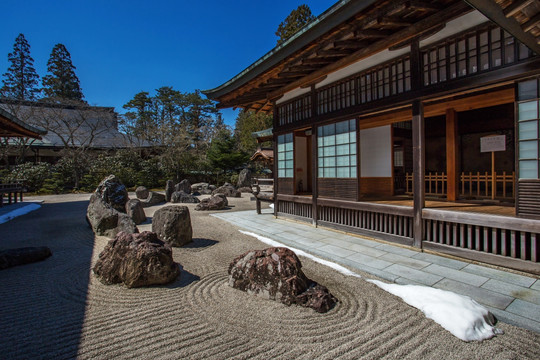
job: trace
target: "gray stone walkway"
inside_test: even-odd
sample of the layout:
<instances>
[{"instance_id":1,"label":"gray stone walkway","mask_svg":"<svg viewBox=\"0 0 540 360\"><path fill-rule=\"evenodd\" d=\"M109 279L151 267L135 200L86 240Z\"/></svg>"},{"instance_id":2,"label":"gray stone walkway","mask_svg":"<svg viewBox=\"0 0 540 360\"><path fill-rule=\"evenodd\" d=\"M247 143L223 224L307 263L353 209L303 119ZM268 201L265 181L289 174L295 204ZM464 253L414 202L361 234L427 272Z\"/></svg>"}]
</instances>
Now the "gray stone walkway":
<instances>
[{"instance_id":1,"label":"gray stone walkway","mask_svg":"<svg viewBox=\"0 0 540 360\"><path fill-rule=\"evenodd\" d=\"M319 228L306 224L275 218L269 209L265 209L261 215L257 215L255 211L217 213L212 215L246 230L323 258L379 277L388 281L403 284L425 285L450 291L471 297L486 307L502 321L540 333L540 280L531 276L525 276L463 261L456 260L415 250L323 228Z\"/></svg>"}]
</instances>

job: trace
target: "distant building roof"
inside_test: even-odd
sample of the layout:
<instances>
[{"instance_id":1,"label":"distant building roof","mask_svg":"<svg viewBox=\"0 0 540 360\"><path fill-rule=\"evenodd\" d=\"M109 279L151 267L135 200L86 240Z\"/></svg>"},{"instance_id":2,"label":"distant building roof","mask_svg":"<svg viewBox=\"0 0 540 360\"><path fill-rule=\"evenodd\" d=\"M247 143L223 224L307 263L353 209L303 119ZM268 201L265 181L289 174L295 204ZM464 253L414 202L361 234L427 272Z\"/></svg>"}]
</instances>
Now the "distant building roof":
<instances>
[{"instance_id":1,"label":"distant building roof","mask_svg":"<svg viewBox=\"0 0 540 360\"><path fill-rule=\"evenodd\" d=\"M29 125L19 120L15 116L1 108L0 109L0 137L28 137L32 138L41 139L41 135L47 134L45 130Z\"/></svg>"},{"instance_id":2,"label":"distant building roof","mask_svg":"<svg viewBox=\"0 0 540 360\"><path fill-rule=\"evenodd\" d=\"M250 159L252 161L262 161L273 162L274 156L274 151L271 149L259 149L254 153Z\"/></svg>"},{"instance_id":3,"label":"distant building roof","mask_svg":"<svg viewBox=\"0 0 540 360\"><path fill-rule=\"evenodd\" d=\"M2 99L0 103L0 108L13 114L20 120L29 125L46 129L48 133L32 143L32 147L62 148L66 146L80 147L84 146L97 149L124 148L133 146L142 147L151 146L146 142L132 139L118 130L118 116L113 107L103 107L74 104L66 105L37 102L19 101L13 101Z\"/></svg>"},{"instance_id":4,"label":"distant building roof","mask_svg":"<svg viewBox=\"0 0 540 360\"><path fill-rule=\"evenodd\" d=\"M272 140L273 134L273 128L268 128L270 129L267 129L255 132L252 133L252 136L257 139L258 143L259 142L269 141Z\"/></svg>"}]
</instances>

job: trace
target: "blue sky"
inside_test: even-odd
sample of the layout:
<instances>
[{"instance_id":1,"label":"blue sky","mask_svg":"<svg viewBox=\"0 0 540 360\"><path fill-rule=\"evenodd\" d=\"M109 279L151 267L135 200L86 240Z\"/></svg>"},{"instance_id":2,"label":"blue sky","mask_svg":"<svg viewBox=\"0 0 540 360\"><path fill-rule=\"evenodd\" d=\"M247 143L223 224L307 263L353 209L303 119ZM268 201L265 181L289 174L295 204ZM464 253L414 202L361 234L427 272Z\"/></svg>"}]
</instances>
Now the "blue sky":
<instances>
[{"instance_id":1,"label":"blue sky","mask_svg":"<svg viewBox=\"0 0 540 360\"><path fill-rule=\"evenodd\" d=\"M23 33L31 47L31 52L37 72L42 77L46 75L46 64L53 46L58 43L64 44L70 53L86 99L92 105L115 107L117 111L123 112L122 106L141 90L151 92L162 86L171 86L183 92L211 89L220 85L247 67L275 46L277 39L275 32L280 22L294 9L301 4L307 3L315 17L334 4L336 0L236 0L230 1L176 0L132 1L118 0L25 0L21 1L3 1L2 6L2 20L0 24L0 74L4 74L9 66L7 56L13 49L13 43L19 33ZM234 126L237 112L225 108L222 112L227 124Z\"/></svg>"}]
</instances>

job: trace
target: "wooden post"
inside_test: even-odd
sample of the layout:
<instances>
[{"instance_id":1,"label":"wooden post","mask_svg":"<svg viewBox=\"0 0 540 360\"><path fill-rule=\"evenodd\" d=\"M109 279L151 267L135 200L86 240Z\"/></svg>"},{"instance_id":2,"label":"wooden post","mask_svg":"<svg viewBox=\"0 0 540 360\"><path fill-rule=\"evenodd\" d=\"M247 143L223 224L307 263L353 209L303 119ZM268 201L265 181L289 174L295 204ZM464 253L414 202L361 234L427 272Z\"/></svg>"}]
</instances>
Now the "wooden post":
<instances>
[{"instance_id":1,"label":"wooden post","mask_svg":"<svg viewBox=\"0 0 540 360\"><path fill-rule=\"evenodd\" d=\"M424 134L425 130L424 124L423 105L420 100L415 100L412 105L412 126L413 148L413 200L414 222L414 246L422 249L423 232L422 210L425 206L425 184L424 180L425 172L425 138Z\"/></svg>"},{"instance_id":2,"label":"wooden post","mask_svg":"<svg viewBox=\"0 0 540 360\"><path fill-rule=\"evenodd\" d=\"M446 109L446 159L447 181L447 201L457 201L459 190L459 168L458 164L459 154L458 138L459 140L457 114L454 109Z\"/></svg>"},{"instance_id":3,"label":"wooden post","mask_svg":"<svg viewBox=\"0 0 540 360\"><path fill-rule=\"evenodd\" d=\"M277 194L279 193L278 162L278 148L277 135L273 132L273 141L274 157L273 172L274 184L273 188L274 210L274 216L277 217L278 209L278 203ZM274 100L273 104L273 131L277 130L277 125L279 124L278 113L275 101Z\"/></svg>"},{"instance_id":4,"label":"wooden post","mask_svg":"<svg viewBox=\"0 0 540 360\"><path fill-rule=\"evenodd\" d=\"M312 141L312 147L311 151L313 156L312 157L312 219L312 224L317 227L318 221L318 206L317 202L318 196L318 143L318 129L315 125L312 128L312 133L311 137Z\"/></svg>"},{"instance_id":5,"label":"wooden post","mask_svg":"<svg viewBox=\"0 0 540 360\"><path fill-rule=\"evenodd\" d=\"M491 152L492 156L492 196L491 195L492 200L494 200L496 195L496 181L495 162L495 152L493 151Z\"/></svg>"}]
</instances>

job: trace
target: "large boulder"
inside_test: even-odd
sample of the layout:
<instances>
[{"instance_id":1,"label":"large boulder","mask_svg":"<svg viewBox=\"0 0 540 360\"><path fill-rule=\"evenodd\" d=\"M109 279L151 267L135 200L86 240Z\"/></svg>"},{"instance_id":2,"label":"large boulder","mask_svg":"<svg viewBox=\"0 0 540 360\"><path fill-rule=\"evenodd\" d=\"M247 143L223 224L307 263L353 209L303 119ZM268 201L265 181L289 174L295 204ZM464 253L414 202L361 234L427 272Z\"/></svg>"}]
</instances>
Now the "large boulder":
<instances>
[{"instance_id":1,"label":"large boulder","mask_svg":"<svg viewBox=\"0 0 540 360\"><path fill-rule=\"evenodd\" d=\"M152 221L152 231L156 233L160 239L174 247L180 247L192 241L192 229L189 210L186 206L167 206L160 209L155 212Z\"/></svg>"},{"instance_id":2,"label":"large boulder","mask_svg":"<svg viewBox=\"0 0 540 360\"><path fill-rule=\"evenodd\" d=\"M47 247L26 247L22 248L19 248L3 250L0 251L0 270L15 266L27 264L43 260L47 258L52 255L51 250Z\"/></svg>"},{"instance_id":3,"label":"large boulder","mask_svg":"<svg viewBox=\"0 0 540 360\"><path fill-rule=\"evenodd\" d=\"M251 187L242 187L238 188L238 190L240 193L253 193L253 191Z\"/></svg>"},{"instance_id":4,"label":"large boulder","mask_svg":"<svg viewBox=\"0 0 540 360\"><path fill-rule=\"evenodd\" d=\"M224 185L216 189L212 192L212 195L218 194L218 193L226 195L228 197L241 197L241 193L231 184L229 183L225 183Z\"/></svg>"},{"instance_id":5,"label":"large boulder","mask_svg":"<svg viewBox=\"0 0 540 360\"><path fill-rule=\"evenodd\" d=\"M237 183L237 188L245 188L243 187L251 188L252 182L252 175L251 170L247 169L244 169L240 172Z\"/></svg>"},{"instance_id":6,"label":"large boulder","mask_svg":"<svg viewBox=\"0 0 540 360\"><path fill-rule=\"evenodd\" d=\"M186 192L184 193L191 194L192 192L192 186L189 180L185 179L180 182L181 183L176 184L175 189L176 192L181 191Z\"/></svg>"},{"instance_id":7,"label":"large boulder","mask_svg":"<svg viewBox=\"0 0 540 360\"><path fill-rule=\"evenodd\" d=\"M123 283L129 288L139 287L160 284L165 284L174 281L180 273L179 267L173 260L171 247L159 239L155 233L146 231L139 234L131 234L120 232L114 239L109 241L105 248L100 254L98 260L93 268L94 273L105 285Z\"/></svg>"},{"instance_id":8,"label":"large boulder","mask_svg":"<svg viewBox=\"0 0 540 360\"><path fill-rule=\"evenodd\" d=\"M146 215L144 211L144 209L140 200L138 199L130 199L126 204L126 210L128 217L129 215L136 225L143 223L146 219Z\"/></svg>"},{"instance_id":9,"label":"large boulder","mask_svg":"<svg viewBox=\"0 0 540 360\"><path fill-rule=\"evenodd\" d=\"M139 199L144 200L142 199L147 199L149 195L149 191L146 187L142 186L138 186L135 191L136 197Z\"/></svg>"},{"instance_id":10,"label":"large boulder","mask_svg":"<svg viewBox=\"0 0 540 360\"><path fill-rule=\"evenodd\" d=\"M171 197L173 193L175 190L175 186L173 180L167 180L165 190L165 198L166 202L170 202L171 201Z\"/></svg>"},{"instance_id":11,"label":"large boulder","mask_svg":"<svg viewBox=\"0 0 540 360\"><path fill-rule=\"evenodd\" d=\"M183 191L177 191L172 194L170 202L175 203L199 203L200 201L198 198L190 194L188 194Z\"/></svg>"},{"instance_id":12,"label":"large boulder","mask_svg":"<svg viewBox=\"0 0 540 360\"><path fill-rule=\"evenodd\" d=\"M102 199L105 203L110 205L114 209L120 212L126 213L125 206L128 200L128 193L126 188L121 182L115 175L109 175L99 184L94 193L94 195Z\"/></svg>"},{"instance_id":13,"label":"large boulder","mask_svg":"<svg viewBox=\"0 0 540 360\"><path fill-rule=\"evenodd\" d=\"M216 189L216 186L208 184L209 183L195 183L197 184L192 184L191 189L192 187L192 192L197 192L200 194L204 194L208 195L212 194L212 191Z\"/></svg>"},{"instance_id":14,"label":"large boulder","mask_svg":"<svg viewBox=\"0 0 540 360\"><path fill-rule=\"evenodd\" d=\"M109 177L105 179L91 196L87 210L87 219L95 234L101 236L113 237L121 231L132 233L139 233L135 223L126 212L127 196L125 203L117 198L121 197L122 190L115 192L107 190L107 181L112 179ZM120 187L126 188L111 180L109 184L114 182L115 186L110 188L122 189ZM116 207L123 202L124 206L121 211ZM112 197L118 201L111 201Z\"/></svg>"},{"instance_id":15,"label":"large boulder","mask_svg":"<svg viewBox=\"0 0 540 360\"><path fill-rule=\"evenodd\" d=\"M221 210L228 206L228 201L225 195L221 194L217 194L208 198L202 199L199 204L198 203L194 210L200 211Z\"/></svg>"},{"instance_id":16,"label":"large boulder","mask_svg":"<svg viewBox=\"0 0 540 360\"><path fill-rule=\"evenodd\" d=\"M157 205L166 201L166 199L165 195L152 191L150 191L148 197L145 199L141 201L142 205L144 208Z\"/></svg>"},{"instance_id":17,"label":"large boulder","mask_svg":"<svg viewBox=\"0 0 540 360\"><path fill-rule=\"evenodd\" d=\"M302 265L295 253L287 248L279 247L262 250L255 250L244 253L233 260L229 267L229 285L233 287L257 296L278 301L288 305L295 304L312 308L319 312L326 312L333 307L337 300L325 287L307 278L301 269Z\"/></svg>"}]
</instances>

